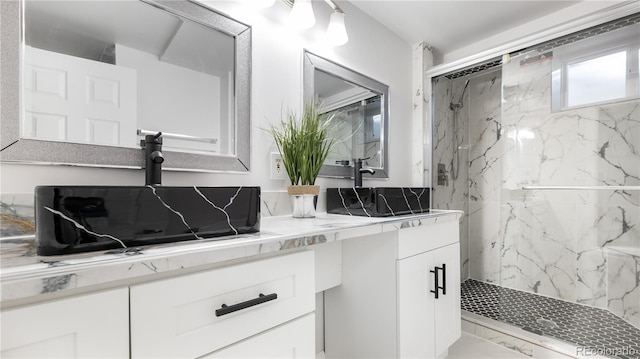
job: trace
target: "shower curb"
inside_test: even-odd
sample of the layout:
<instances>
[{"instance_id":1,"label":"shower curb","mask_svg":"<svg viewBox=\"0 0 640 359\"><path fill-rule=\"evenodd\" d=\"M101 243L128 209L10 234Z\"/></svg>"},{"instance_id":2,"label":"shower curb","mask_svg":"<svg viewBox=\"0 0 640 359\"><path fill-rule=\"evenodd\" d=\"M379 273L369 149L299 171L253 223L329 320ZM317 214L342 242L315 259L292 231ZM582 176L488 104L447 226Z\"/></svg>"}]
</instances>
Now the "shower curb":
<instances>
[{"instance_id":1,"label":"shower curb","mask_svg":"<svg viewBox=\"0 0 640 359\"><path fill-rule=\"evenodd\" d=\"M465 310L461 310L462 316L462 331L476 336L507 348L521 354L534 358L589 358L598 359L609 357L594 355L578 355L578 348L576 345L552 338L539 335L505 323L470 312Z\"/></svg>"}]
</instances>

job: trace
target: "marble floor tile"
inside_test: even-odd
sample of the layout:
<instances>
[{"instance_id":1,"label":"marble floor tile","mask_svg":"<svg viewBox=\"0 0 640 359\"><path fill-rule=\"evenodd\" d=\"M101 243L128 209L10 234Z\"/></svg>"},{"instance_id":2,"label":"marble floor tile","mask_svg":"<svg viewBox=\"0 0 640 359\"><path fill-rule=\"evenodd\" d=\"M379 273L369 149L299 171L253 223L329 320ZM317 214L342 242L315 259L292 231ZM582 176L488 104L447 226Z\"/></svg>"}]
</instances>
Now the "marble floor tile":
<instances>
[{"instance_id":1,"label":"marble floor tile","mask_svg":"<svg viewBox=\"0 0 640 359\"><path fill-rule=\"evenodd\" d=\"M512 350L510 350L502 346L488 341L468 333L463 332L461 338L452 345L449 349L448 355L444 358L448 359L469 358L529 358L529 357Z\"/></svg>"}]
</instances>

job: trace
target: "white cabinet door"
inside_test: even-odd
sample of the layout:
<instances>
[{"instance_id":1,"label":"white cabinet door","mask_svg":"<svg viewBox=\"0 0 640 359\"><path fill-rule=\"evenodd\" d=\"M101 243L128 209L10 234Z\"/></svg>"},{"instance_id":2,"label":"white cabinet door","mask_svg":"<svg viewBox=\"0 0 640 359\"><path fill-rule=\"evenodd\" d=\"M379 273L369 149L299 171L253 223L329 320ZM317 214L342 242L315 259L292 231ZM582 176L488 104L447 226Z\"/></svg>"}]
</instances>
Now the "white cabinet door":
<instances>
[{"instance_id":1,"label":"white cabinet door","mask_svg":"<svg viewBox=\"0 0 640 359\"><path fill-rule=\"evenodd\" d=\"M446 294L443 295L442 290L436 300L435 295L431 293L434 305L435 341L435 354L439 355L445 352L461 335L460 283L460 264L459 255L460 249L459 243L455 243L438 249L431 252L432 256L432 268L437 267L442 268L446 264L446 271L440 273L445 279ZM429 279L434 280L434 276L432 273ZM429 288L434 288L435 284L431 284ZM441 287L443 282L439 282Z\"/></svg>"},{"instance_id":2,"label":"white cabinet door","mask_svg":"<svg viewBox=\"0 0 640 359\"><path fill-rule=\"evenodd\" d=\"M129 358L129 333L128 288L119 289L5 310L1 314L1 348L0 357L5 358Z\"/></svg>"},{"instance_id":3,"label":"white cabinet door","mask_svg":"<svg viewBox=\"0 0 640 359\"><path fill-rule=\"evenodd\" d=\"M460 337L459 252L459 243L455 243L431 251L403 259L398 261L398 357L414 357L429 358L437 356L447 351L449 346Z\"/></svg>"},{"instance_id":4,"label":"white cabinet door","mask_svg":"<svg viewBox=\"0 0 640 359\"><path fill-rule=\"evenodd\" d=\"M23 137L47 140L133 147L138 147L136 132L137 106L137 72L131 69L44 50L27 46L25 50L25 70L24 91L25 118L21 126Z\"/></svg>"},{"instance_id":5,"label":"white cabinet door","mask_svg":"<svg viewBox=\"0 0 640 359\"><path fill-rule=\"evenodd\" d=\"M315 328L315 315L312 313L288 323L282 325L222 349L202 358L269 358L280 359L311 358L315 358L315 337L308 334L314 332Z\"/></svg>"},{"instance_id":6,"label":"white cabinet door","mask_svg":"<svg viewBox=\"0 0 640 359\"><path fill-rule=\"evenodd\" d=\"M397 261L398 289L398 358L426 358L434 356L435 341L433 305L432 293L430 293L430 284L432 256L430 251L401 260Z\"/></svg>"}]
</instances>

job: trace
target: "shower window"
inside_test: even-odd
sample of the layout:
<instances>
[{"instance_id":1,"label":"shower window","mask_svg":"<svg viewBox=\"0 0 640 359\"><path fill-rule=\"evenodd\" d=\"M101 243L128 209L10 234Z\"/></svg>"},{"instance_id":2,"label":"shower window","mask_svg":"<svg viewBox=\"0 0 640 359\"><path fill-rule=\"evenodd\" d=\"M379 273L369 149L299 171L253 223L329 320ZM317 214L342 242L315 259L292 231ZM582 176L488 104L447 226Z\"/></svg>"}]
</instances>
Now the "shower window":
<instances>
[{"instance_id":1,"label":"shower window","mask_svg":"<svg viewBox=\"0 0 640 359\"><path fill-rule=\"evenodd\" d=\"M604 101L613 100L627 97L626 74L627 51L622 51L611 54L594 58L588 60L567 64L566 69L567 89L566 93L567 99L567 107L571 107Z\"/></svg>"},{"instance_id":2,"label":"shower window","mask_svg":"<svg viewBox=\"0 0 640 359\"><path fill-rule=\"evenodd\" d=\"M631 26L626 29L609 33L561 47L555 50L553 55L552 90L552 111L558 111L582 106L636 98L640 95L639 86L640 58L640 41L638 41L640 26Z\"/></svg>"}]
</instances>

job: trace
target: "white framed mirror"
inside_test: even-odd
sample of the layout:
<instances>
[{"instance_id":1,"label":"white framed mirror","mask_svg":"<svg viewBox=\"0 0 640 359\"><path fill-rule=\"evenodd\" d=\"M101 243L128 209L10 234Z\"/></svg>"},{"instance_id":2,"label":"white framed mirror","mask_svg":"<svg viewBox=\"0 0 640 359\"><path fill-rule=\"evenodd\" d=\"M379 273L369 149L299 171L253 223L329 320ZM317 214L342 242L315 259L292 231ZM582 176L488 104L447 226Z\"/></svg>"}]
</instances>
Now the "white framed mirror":
<instances>
[{"instance_id":1,"label":"white framed mirror","mask_svg":"<svg viewBox=\"0 0 640 359\"><path fill-rule=\"evenodd\" d=\"M90 1L22 0L18 9L24 33L14 28L2 32L3 52L6 43L13 44L18 35L18 46L8 46L10 60L17 61L22 75L14 85L3 82L2 104L14 109L16 97L5 95L8 89L21 88L18 115L2 116L2 161L141 168L145 162L139 141L147 134L163 132L164 169L207 171L248 171L250 166L250 141L237 141L238 138L250 138L250 102L251 28L196 2L188 1ZM3 9L3 23L11 14Z\"/></svg>"},{"instance_id":2,"label":"white framed mirror","mask_svg":"<svg viewBox=\"0 0 640 359\"><path fill-rule=\"evenodd\" d=\"M334 136L339 139L326 160L319 176L349 178L353 176L353 160L364 159L363 167L374 168L375 174L367 177L380 178L388 178L388 148L387 139L389 116L388 86L376 80L305 50L303 67L304 93L304 100L321 104L324 112L335 114L334 121L338 121L338 133Z\"/></svg>"}]
</instances>

